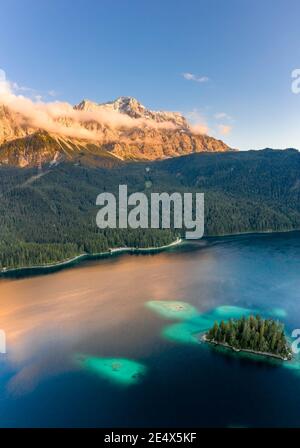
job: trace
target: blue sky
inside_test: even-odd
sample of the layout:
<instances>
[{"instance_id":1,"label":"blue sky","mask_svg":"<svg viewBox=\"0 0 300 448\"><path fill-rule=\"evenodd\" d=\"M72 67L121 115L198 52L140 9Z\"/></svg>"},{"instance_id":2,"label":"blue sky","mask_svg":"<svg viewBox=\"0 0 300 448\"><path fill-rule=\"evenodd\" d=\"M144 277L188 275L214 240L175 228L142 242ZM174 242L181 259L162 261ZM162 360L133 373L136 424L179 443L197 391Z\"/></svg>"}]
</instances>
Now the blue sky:
<instances>
[{"instance_id":1,"label":"blue sky","mask_svg":"<svg viewBox=\"0 0 300 448\"><path fill-rule=\"evenodd\" d=\"M291 71L300 67L300 2L296 0L115 0L0 0L1 14L0 41L0 68L5 70L7 77L20 85L33 88L47 100L53 99L75 103L86 97L102 103L123 95L134 96L149 108L181 111L192 120L207 124L210 134L222 139L232 146L241 149L300 147L300 96L291 92ZM54 97L48 94L52 91L56 92Z\"/></svg>"}]
</instances>

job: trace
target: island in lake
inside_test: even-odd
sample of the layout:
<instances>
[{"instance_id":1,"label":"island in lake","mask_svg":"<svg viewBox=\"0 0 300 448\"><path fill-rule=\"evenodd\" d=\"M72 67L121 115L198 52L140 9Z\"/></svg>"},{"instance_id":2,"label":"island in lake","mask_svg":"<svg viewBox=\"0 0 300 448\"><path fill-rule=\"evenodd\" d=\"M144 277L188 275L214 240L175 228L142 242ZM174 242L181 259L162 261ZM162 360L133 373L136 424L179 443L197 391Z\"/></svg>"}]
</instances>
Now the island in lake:
<instances>
[{"instance_id":1,"label":"island in lake","mask_svg":"<svg viewBox=\"0 0 300 448\"><path fill-rule=\"evenodd\" d=\"M252 316L246 317L244 316L239 319L231 319L227 322L221 321L220 324L216 321L213 326L208 332L203 335L202 339L207 342L233 349L235 351L241 351L248 352L260 355L269 356L281 359L285 361L292 359L292 354L290 346L286 338L283 324L277 321L270 319L263 319L260 315Z\"/></svg>"}]
</instances>

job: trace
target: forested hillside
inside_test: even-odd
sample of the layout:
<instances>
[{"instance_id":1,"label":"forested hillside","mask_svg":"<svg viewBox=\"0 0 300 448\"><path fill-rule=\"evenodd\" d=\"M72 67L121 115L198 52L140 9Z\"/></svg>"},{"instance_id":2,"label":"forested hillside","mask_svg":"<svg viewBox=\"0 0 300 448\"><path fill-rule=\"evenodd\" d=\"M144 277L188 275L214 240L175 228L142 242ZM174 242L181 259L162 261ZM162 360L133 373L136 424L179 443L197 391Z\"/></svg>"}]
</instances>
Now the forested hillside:
<instances>
[{"instance_id":1,"label":"forested hillside","mask_svg":"<svg viewBox=\"0 0 300 448\"><path fill-rule=\"evenodd\" d=\"M0 267L6 267L32 265L62 260L84 252L93 253L124 245L137 247L158 246L171 242L178 234L178 230L98 230L95 219L98 208L95 204L97 195L104 191L117 192L119 184L127 184L129 193L136 191L152 192L196 191L205 193L205 235L217 235L244 232L267 231L282 231L300 228L300 152L293 150L280 151L264 150L258 151L219 153L202 153L156 162L135 162L127 163L118 161L106 163L105 156L98 156L94 154L78 156L76 160L55 165L43 165L42 171L35 168L0 167L0 223L1 227L0 250Z\"/></svg>"}]
</instances>

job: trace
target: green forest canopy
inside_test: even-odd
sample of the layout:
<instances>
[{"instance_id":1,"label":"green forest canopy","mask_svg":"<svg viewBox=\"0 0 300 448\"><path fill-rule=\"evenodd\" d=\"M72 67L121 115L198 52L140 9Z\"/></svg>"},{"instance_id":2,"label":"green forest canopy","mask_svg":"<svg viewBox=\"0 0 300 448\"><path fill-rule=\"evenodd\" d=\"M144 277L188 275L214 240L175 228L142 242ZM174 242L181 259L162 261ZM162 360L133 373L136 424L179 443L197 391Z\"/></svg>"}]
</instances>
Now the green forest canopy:
<instances>
[{"instance_id":1,"label":"green forest canopy","mask_svg":"<svg viewBox=\"0 0 300 448\"><path fill-rule=\"evenodd\" d=\"M147 247L165 245L176 239L179 230L125 229L98 230L95 220L98 208L95 203L98 194L105 191L116 192L120 184L128 184L128 194L138 191L147 192L205 192L205 236L212 236L245 232L300 230L300 153L295 150L276 151L263 150L226 153L201 153L154 162L126 162L109 160L109 165L100 157L89 158L88 154L79 155L75 161L63 162L55 166L44 165L42 175L36 178L38 168L21 168L0 166L0 268L37 265L61 261L79 254L100 252L119 246Z\"/></svg>"},{"instance_id":2,"label":"green forest canopy","mask_svg":"<svg viewBox=\"0 0 300 448\"><path fill-rule=\"evenodd\" d=\"M221 321L220 324L216 321L213 326L206 334L206 340L222 344L228 344L229 346L239 350L245 349L260 352L274 354L286 358L290 357L290 349L284 331L284 325L272 319L264 319L259 315L255 316L251 316L238 319L232 319L227 322Z\"/></svg>"}]
</instances>

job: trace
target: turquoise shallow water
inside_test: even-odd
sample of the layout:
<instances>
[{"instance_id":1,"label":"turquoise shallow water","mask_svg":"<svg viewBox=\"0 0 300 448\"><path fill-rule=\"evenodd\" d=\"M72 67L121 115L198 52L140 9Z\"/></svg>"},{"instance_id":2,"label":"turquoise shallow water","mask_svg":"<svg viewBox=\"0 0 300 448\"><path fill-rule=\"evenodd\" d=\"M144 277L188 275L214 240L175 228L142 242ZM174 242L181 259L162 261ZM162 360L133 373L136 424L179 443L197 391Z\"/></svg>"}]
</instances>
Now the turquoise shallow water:
<instances>
[{"instance_id":1,"label":"turquoise shallow water","mask_svg":"<svg viewBox=\"0 0 300 448\"><path fill-rule=\"evenodd\" d=\"M300 362L298 358L289 363L233 352L199 342L198 334L211 326L214 321L256 312L283 320L289 337L293 329L300 328L300 234L252 235L206 240L191 243L165 253L146 255L127 255L91 262L47 276L0 280L0 327L7 332L7 355L0 355L0 426L163 426L300 426Z\"/></svg>"},{"instance_id":2,"label":"turquoise shallow water","mask_svg":"<svg viewBox=\"0 0 300 448\"><path fill-rule=\"evenodd\" d=\"M107 379L116 384L127 386L136 384L141 381L146 373L146 369L144 365L135 361L123 358L105 358L82 355L77 355L74 360L83 368L94 373L103 379Z\"/></svg>"},{"instance_id":3,"label":"turquoise shallow water","mask_svg":"<svg viewBox=\"0 0 300 448\"><path fill-rule=\"evenodd\" d=\"M230 319L237 319L243 316L255 315L258 314L280 320L286 317L286 311L280 308L276 308L269 311L257 309L250 309L236 306L225 305L219 306L212 310L201 314L194 311L193 315L184 317L182 322L169 325L163 328L162 334L164 337L177 342L186 343L193 343L191 344L199 343L199 334L205 332L213 326L214 322L227 321ZM173 319L171 315L169 319ZM172 302L170 302L171 307Z\"/></svg>"},{"instance_id":4,"label":"turquoise shallow water","mask_svg":"<svg viewBox=\"0 0 300 448\"><path fill-rule=\"evenodd\" d=\"M188 303L180 301L176 301L170 300L166 301L158 300L147 301L146 304L147 307L155 312L159 315L167 319L176 320L185 320L190 319L198 315L197 309Z\"/></svg>"},{"instance_id":5,"label":"turquoise shallow water","mask_svg":"<svg viewBox=\"0 0 300 448\"><path fill-rule=\"evenodd\" d=\"M233 318L237 318L255 313L258 311L235 306L223 305L202 314L197 314L190 318L186 318L184 322L172 324L165 327L162 332L163 336L177 342L195 344L199 343L199 333L204 332L212 327L215 321L227 320Z\"/></svg>"},{"instance_id":6,"label":"turquoise shallow water","mask_svg":"<svg viewBox=\"0 0 300 448\"><path fill-rule=\"evenodd\" d=\"M194 344L203 345L203 341L201 341L201 335L211 328L216 320L219 324L223 320L236 319L245 316L254 315L258 314L262 315L261 310L253 309L253 310L235 306L230 306L224 305L216 308L206 313L200 314L190 318L187 317L184 322L168 325L163 328L162 336L177 343L188 344ZM244 352L237 353L229 349L222 347L217 347L209 345L210 349L224 355L230 355L236 358L245 359L267 363L290 369L300 376L300 354L294 353L292 359L288 362L283 362L275 358ZM265 317L276 319L282 319L286 317L286 312L282 309L276 308L268 312L264 312ZM295 340L287 334L290 345Z\"/></svg>"}]
</instances>

